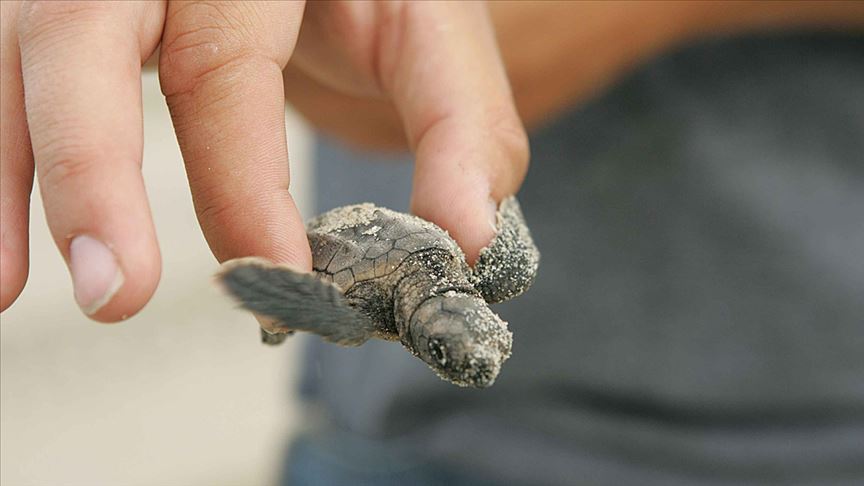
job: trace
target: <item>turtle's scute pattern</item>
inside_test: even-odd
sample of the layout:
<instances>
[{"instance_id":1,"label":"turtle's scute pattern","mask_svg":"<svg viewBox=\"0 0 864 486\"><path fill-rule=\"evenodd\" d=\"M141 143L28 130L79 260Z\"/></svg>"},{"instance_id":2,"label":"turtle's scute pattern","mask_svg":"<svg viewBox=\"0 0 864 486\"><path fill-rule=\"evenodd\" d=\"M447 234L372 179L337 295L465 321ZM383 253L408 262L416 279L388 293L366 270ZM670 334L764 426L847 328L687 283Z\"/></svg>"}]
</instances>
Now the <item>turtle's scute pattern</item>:
<instances>
[{"instance_id":1,"label":"turtle's scute pattern","mask_svg":"<svg viewBox=\"0 0 864 486\"><path fill-rule=\"evenodd\" d=\"M441 228L417 217L366 204L337 208L310 221L307 230L313 257L313 269L319 283L312 284L313 277L298 273L286 267L265 267L258 261L236 263L221 275L226 288L248 309L276 322L265 325L264 342L278 344L290 330L299 329L316 333L341 344L358 345L371 337L399 341L413 354L425 362L442 378L462 386L486 387L493 383L512 348L512 335L503 321L489 309L487 303L504 301L524 291L533 281L539 258L515 198L508 198L499 207L497 235L490 246L482 251L473 271L467 264L460 248ZM299 292L298 296L286 297L286 293ZM348 330L339 330L339 319ZM321 302L304 302L320 298Z\"/></svg>"}]
</instances>

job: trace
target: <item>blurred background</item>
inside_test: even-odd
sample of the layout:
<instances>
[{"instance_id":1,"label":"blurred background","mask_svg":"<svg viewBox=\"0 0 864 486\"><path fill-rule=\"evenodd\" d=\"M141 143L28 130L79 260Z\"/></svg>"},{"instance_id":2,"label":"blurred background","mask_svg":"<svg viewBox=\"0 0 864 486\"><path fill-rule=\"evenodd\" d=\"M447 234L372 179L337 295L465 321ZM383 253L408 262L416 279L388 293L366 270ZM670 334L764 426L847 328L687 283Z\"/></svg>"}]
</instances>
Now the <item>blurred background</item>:
<instances>
[{"instance_id":1,"label":"blurred background","mask_svg":"<svg viewBox=\"0 0 864 486\"><path fill-rule=\"evenodd\" d=\"M275 349L260 345L257 322L248 314L240 311L214 287L211 276L218 267L198 227L179 150L155 71L142 76L145 126L144 173L162 253L163 277L154 298L141 313L118 325L100 325L84 317L75 304L67 269L48 234L38 190L34 190L31 220L31 269L28 285L16 303L2 315L0 365L1 417L0 428L0 482L4 485L154 485L177 484L190 485L269 484L275 481L287 440L297 418L291 384L295 379L300 343L296 338ZM292 193L305 217L311 213L311 138L307 128L293 115L287 112L292 168Z\"/></svg>"}]
</instances>

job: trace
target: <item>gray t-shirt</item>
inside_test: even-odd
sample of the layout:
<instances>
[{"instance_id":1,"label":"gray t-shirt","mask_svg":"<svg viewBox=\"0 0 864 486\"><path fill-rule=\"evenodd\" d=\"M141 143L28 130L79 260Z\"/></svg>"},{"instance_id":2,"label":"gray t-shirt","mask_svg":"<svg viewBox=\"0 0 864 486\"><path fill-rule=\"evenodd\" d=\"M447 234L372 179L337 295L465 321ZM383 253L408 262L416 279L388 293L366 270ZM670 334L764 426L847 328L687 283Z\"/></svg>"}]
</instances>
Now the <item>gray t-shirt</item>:
<instances>
[{"instance_id":1,"label":"gray t-shirt","mask_svg":"<svg viewBox=\"0 0 864 486\"><path fill-rule=\"evenodd\" d=\"M310 340L304 395L327 411L328 422L318 433L374 443L423 461L493 480L539 484L733 484L766 482L832 484L864 482L864 38L838 35L801 35L711 41L652 61L598 97L532 135L532 167L519 197L542 256L540 275L528 294L496 308L514 332L513 354L493 387L482 391L457 388L441 380L396 343L373 342L352 350ZM411 169L324 142L319 151L320 210L367 200L403 211L407 206ZM343 447L339 453L349 463L354 453Z\"/></svg>"}]
</instances>

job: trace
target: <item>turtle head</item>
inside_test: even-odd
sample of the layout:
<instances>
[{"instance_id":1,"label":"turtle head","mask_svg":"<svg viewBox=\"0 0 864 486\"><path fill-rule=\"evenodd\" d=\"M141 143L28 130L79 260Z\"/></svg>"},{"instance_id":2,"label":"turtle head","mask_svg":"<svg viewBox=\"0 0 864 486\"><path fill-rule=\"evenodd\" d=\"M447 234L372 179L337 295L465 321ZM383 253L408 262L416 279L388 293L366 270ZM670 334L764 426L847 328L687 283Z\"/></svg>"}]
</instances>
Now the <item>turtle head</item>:
<instances>
[{"instance_id":1,"label":"turtle head","mask_svg":"<svg viewBox=\"0 0 864 486\"><path fill-rule=\"evenodd\" d=\"M443 379L461 386L484 388L493 384L503 363L510 355L512 343L512 334L507 328L507 324L491 311L488 306L481 298L470 295L449 292L443 295L431 298L422 303L411 319L410 348Z\"/></svg>"}]
</instances>

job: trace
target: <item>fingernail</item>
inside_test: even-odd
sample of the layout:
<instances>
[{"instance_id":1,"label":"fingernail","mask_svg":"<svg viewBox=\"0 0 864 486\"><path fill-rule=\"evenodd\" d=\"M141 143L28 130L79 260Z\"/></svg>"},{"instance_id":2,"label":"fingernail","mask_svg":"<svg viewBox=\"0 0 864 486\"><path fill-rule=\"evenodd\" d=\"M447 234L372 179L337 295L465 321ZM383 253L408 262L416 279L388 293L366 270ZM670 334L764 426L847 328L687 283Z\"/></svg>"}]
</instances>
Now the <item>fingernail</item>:
<instances>
[{"instance_id":1,"label":"fingernail","mask_svg":"<svg viewBox=\"0 0 864 486\"><path fill-rule=\"evenodd\" d=\"M497 232L498 228L497 215L498 204L494 200L490 198L487 204L487 219L493 231Z\"/></svg>"},{"instance_id":2,"label":"fingernail","mask_svg":"<svg viewBox=\"0 0 864 486\"><path fill-rule=\"evenodd\" d=\"M73 282L75 299L85 314L92 315L108 303L121 287L124 281L124 277L111 250L105 244L94 238L86 235L81 235L74 238L70 245L70 268Z\"/></svg>"}]
</instances>

